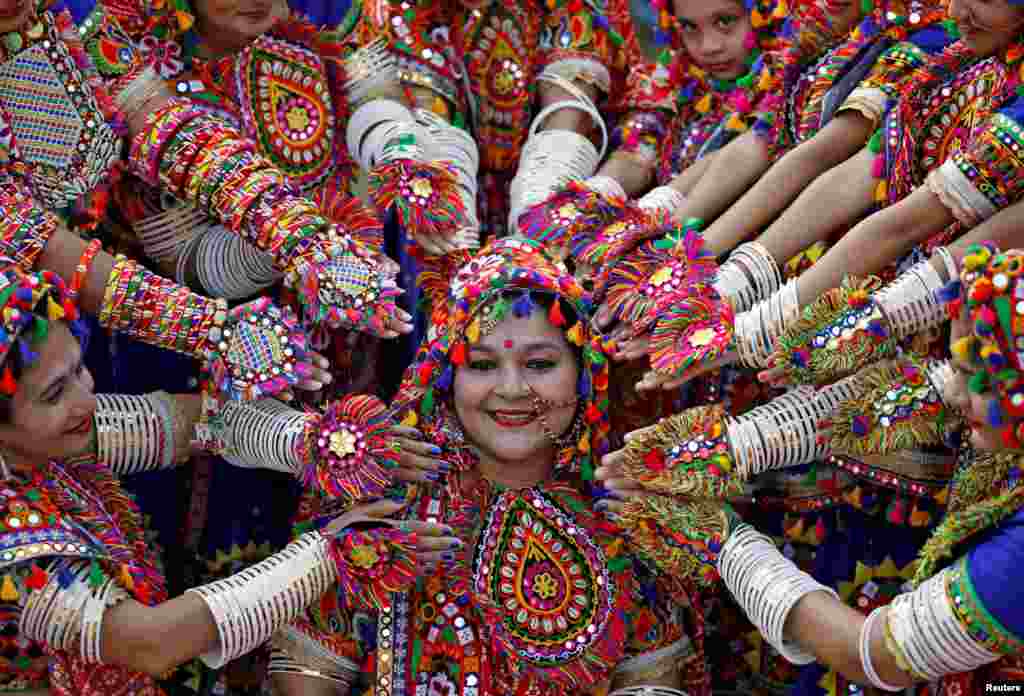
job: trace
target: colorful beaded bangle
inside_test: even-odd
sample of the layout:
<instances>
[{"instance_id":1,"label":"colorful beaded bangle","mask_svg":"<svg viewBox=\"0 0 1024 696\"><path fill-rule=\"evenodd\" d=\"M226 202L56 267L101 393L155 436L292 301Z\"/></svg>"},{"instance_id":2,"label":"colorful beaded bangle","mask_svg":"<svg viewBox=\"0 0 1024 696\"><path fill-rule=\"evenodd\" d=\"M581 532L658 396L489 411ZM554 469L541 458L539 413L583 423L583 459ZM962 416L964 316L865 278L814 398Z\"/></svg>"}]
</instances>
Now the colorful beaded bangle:
<instances>
[{"instance_id":1,"label":"colorful beaded bangle","mask_svg":"<svg viewBox=\"0 0 1024 696\"><path fill-rule=\"evenodd\" d=\"M71 281L68 294L70 301L76 302L79 294L87 279L87 275L96 256L102 247L100 240L94 239L87 245L80 258L73 275Z\"/></svg>"}]
</instances>

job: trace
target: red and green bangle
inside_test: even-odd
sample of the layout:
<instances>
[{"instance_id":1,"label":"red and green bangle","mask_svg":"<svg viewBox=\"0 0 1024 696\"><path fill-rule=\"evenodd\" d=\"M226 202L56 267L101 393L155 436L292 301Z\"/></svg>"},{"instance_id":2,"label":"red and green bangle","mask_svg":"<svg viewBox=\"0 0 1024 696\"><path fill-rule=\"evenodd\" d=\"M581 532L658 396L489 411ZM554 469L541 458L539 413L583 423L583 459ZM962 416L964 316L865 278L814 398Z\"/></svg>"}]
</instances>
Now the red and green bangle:
<instances>
[{"instance_id":1,"label":"red and green bangle","mask_svg":"<svg viewBox=\"0 0 1024 696\"><path fill-rule=\"evenodd\" d=\"M3 220L0 224L0 242L2 255L13 260L26 272L35 268L50 238L57 229L58 219L56 215L40 207L35 203L31 193L21 181L14 177L7 177L0 185L0 210L4 211Z\"/></svg>"}]
</instances>

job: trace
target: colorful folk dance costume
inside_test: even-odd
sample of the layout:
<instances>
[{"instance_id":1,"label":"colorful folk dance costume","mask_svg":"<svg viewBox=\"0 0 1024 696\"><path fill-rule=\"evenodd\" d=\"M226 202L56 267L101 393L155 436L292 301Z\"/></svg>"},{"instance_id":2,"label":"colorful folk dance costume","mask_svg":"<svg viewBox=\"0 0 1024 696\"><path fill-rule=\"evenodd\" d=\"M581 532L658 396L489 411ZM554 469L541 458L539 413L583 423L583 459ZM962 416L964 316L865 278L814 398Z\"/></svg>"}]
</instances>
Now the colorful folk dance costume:
<instances>
[{"instance_id":1,"label":"colorful folk dance costume","mask_svg":"<svg viewBox=\"0 0 1024 696\"><path fill-rule=\"evenodd\" d=\"M509 239L484 249L447 279L439 281L432 290L448 294L434 318L434 337L407 375L396 413L422 430L452 468L439 483L407 488L408 518L448 524L467 545L452 564L418 578L414 589L380 598L380 602L356 612L339 610L336 594L330 592L306 620L278 634L272 670L334 680L344 694L358 672L367 673L373 694L523 694L600 693L610 685L640 685L676 672L687 694L706 693L698 604L688 585L653 572L649 564L623 547L618 528L595 505L585 483L594 462L606 449L608 362L588 328L586 295L577 282L533 243ZM479 477L476 456L452 409L453 373L465 367L468 349L508 316L526 317L542 310L553 325L562 329L581 362L575 420L564 435L549 434L560 447L550 480L519 490L502 487ZM638 686L615 693L648 693ZM541 414L552 405L537 402Z\"/></svg>"},{"instance_id":2,"label":"colorful folk dance costume","mask_svg":"<svg viewBox=\"0 0 1024 696\"><path fill-rule=\"evenodd\" d=\"M981 693L984 684L1020 679L1024 623L1009 579L1020 559L1022 526L1019 449L1021 443L1019 329L1016 307L1022 251L1000 252L980 244L968 251L959 279L944 292L952 316L966 320L971 333L952 344L955 359L975 371L967 387L990 398L988 422L1002 433L1006 451L969 453L962 457L948 489L948 507L913 564L884 580L868 577L856 606L868 616L861 633L860 660L870 686L883 691L901 691L879 678L866 637L876 622L884 623L885 646L896 663L917 682L942 681L941 694ZM719 575L766 640L796 665L814 661L808 645L788 643L783 631L788 613L808 591L834 591L814 581L751 526L742 522L720 501L737 490L750 473L807 460L833 448L861 454L884 452L941 440L960 418L940 398L953 374L947 363L925 364L912 357L861 372L816 392L807 386L740 419L723 418L720 411L704 408L678 416L627 448L627 473L652 491L704 499L685 505L677 520L651 515L660 508L645 500L626 511L624 526L645 533L652 526L677 524L675 567L679 573ZM694 519L717 519L698 536L685 523ZM829 417L830 435L816 438L817 422L824 415Z\"/></svg>"},{"instance_id":3,"label":"colorful folk dance costume","mask_svg":"<svg viewBox=\"0 0 1024 696\"><path fill-rule=\"evenodd\" d=\"M157 393L145 396L106 395L98 397L94 441L86 453L26 470L3 467L3 508L0 535L0 597L6 649L0 689L10 691L48 687L54 694L163 694L153 677L101 662L104 613L127 598L152 606L168 599L164 576L138 509L120 487L116 475L175 466L189 457L197 408L189 415L186 402L198 399ZM387 480L383 469L395 454L382 434L383 405L363 397L352 397L320 414L297 412L276 401L225 402L211 422L213 437L233 462L245 466L267 466L291 473L328 496L356 490L363 496L380 489ZM208 605L219 632L220 649L203 659L218 665L258 647L340 577L360 577L364 570L391 589L414 577L409 535L379 529L357 532L362 543L376 543L380 563L348 570L347 531L337 541L318 532L308 533L246 573L195 589ZM20 373L39 358L35 352L58 320L67 322L74 336L85 338L76 308L61 278L48 272L26 275L14 265L0 273L4 376L0 383L5 402L17 393ZM320 439L330 440L329 447L317 447ZM371 591L376 580L362 582Z\"/></svg>"}]
</instances>

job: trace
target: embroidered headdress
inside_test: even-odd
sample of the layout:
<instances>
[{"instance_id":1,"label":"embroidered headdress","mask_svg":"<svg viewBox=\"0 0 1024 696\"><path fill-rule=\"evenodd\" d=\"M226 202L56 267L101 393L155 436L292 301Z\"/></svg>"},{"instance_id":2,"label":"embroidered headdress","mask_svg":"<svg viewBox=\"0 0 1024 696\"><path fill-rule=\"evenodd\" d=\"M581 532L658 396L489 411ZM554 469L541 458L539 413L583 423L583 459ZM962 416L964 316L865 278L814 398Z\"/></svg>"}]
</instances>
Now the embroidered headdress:
<instances>
[{"instance_id":1,"label":"embroidered headdress","mask_svg":"<svg viewBox=\"0 0 1024 696\"><path fill-rule=\"evenodd\" d=\"M989 404L987 418L991 426L1001 429L1006 446L1015 449L1024 448L1024 250L1010 250L1002 253L991 243L971 245L964 257L959 280L946 288L944 297L950 317L962 317L970 323L970 333L954 342L951 348L955 358L967 365L977 368L968 385L971 393L992 393L994 397Z\"/></svg>"},{"instance_id":2,"label":"embroidered headdress","mask_svg":"<svg viewBox=\"0 0 1024 696\"><path fill-rule=\"evenodd\" d=\"M27 366L39 359L32 347L46 339L51 321L65 320L76 337L84 337L84 327L77 322L79 315L77 307L70 298L64 281L57 275L49 271L26 273L9 259L0 259L0 366L0 396L11 397L17 392L17 377L9 359L12 348L17 348L20 365Z\"/></svg>"},{"instance_id":3,"label":"embroidered headdress","mask_svg":"<svg viewBox=\"0 0 1024 696\"><path fill-rule=\"evenodd\" d=\"M428 428L438 420L450 395L455 369L466 361L469 348L509 315L524 317L545 306L551 324L564 330L570 344L579 349L581 356L576 425L559 454L558 469L579 469L586 480L591 477L595 459L607 451L608 413L608 361L601 343L591 332L589 318L591 303L588 294L564 266L550 258L536 241L505 239L488 246L454 272L442 308L437 287L423 289L437 298L429 340L406 375L399 399L409 418L424 419ZM433 285L440 285L446 279L438 278Z\"/></svg>"}]
</instances>

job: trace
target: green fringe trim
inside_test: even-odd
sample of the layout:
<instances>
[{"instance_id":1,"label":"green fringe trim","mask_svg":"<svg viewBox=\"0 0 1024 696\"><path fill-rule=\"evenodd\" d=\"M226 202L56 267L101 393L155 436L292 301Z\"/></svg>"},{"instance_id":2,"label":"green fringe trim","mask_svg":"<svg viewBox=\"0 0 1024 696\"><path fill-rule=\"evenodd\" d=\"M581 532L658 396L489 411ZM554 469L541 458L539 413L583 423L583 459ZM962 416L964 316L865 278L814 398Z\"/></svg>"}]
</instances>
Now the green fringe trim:
<instances>
[{"instance_id":1,"label":"green fringe trim","mask_svg":"<svg viewBox=\"0 0 1024 696\"><path fill-rule=\"evenodd\" d=\"M776 350L772 359L775 365L783 367L792 383L818 385L829 384L856 372L863 367L896 354L897 342L890 337L882 340L859 329L849 338L840 338L841 349L815 347L813 341L819 333L843 320L853 309L850 305L850 298L856 293L871 293L881 287L881 280L875 276L862 280L847 277L841 287L829 290L804 309L799 320L779 337ZM801 354L802 361L793 359Z\"/></svg>"},{"instance_id":2,"label":"green fringe trim","mask_svg":"<svg viewBox=\"0 0 1024 696\"><path fill-rule=\"evenodd\" d=\"M920 561L914 579L915 585L935 575L960 546L967 540L996 526L1004 520L1024 508L1024 484L1007 490L1005 484L1013 470L1022 467L1020 456L1012 453L1001 452L983 455L966 467L957 472L952 484L953 496L949 503L947 513L921 550L919 556Z\"/></svg>"},{"instance_id":3,"label":"green fringe trim","mask_svg":"<svg viewBox=\"0 0 1024 696\"><path fill-rule=\"evenodd\" d=\"M831 446L833 451L851 455L879 455L926 446L942 445L950 424L957 421L947 410L929 382L923 364L911 357L882 364L865 370L857 378L858 396L841 404L832 418ZM909 417L897 417L894 410L909 406L914 410ZM919 378L916 384L907 379L907 370L917 370ZM894 400L888 397L896 389L899 397ZM888 425L883 425L883 419L888 419ZM886 407L892 408L891 412L884 411Z\"/></svg>"}]
</instances>

